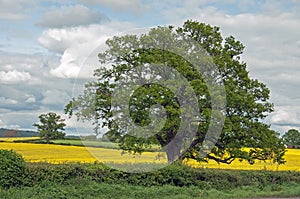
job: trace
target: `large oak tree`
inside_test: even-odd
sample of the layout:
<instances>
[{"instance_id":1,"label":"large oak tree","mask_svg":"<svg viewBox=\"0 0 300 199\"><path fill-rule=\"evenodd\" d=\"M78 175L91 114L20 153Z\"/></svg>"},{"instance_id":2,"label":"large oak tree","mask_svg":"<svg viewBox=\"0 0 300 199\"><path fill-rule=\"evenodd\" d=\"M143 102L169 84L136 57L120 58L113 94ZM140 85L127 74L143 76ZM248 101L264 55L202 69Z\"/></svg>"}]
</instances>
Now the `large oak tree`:
<instances>
[{"instance_id":1,"label":"large oak tree","mask_svg":"<svg viewBox=\"0 0 300 199\"><path fill-rule=\"evenodd\" d=\"M221 163L230 163L235 159L246 160L251 164L258 160L270 160L280 164L284 163L284 146L277 132L270 130L269 126L261 121L273 110L273 104L268 101L270 92L266 85L249 77L245 62L241 61L240 56L243 52L244 46L232 36L222 38L219 28L195 21L187 20L183 26L176 29L172 26L166 27L159 27L152 29L146 34L140 35L130 35L115 37L106 41L109 50L99 54L101 66L93 73L97 80L86 84L84 93L71 101L66 107L66 112L84 120L94 120L96 126L101 125L109 129L106 135L112 140L118 142L121 148L128 151L141 153L155 144L164 148L169 162L179 159L190 158L199 161L205 161L212 159ZM166 65L175 69L189 82L195 95L198 109L196 115L191 115L187 122L182 122L182 112L194 111L180 106L180 100L189 103L193 103L190 91L186 89L184 85L178 82L179 77L174 73L166 74L164 70L156 69L152 78L163 78L168 75L174 78L166 81L169 88L164 85L145 83L129 95L129 115L119 114L117 119L115 112L124 108L113 102L114 90L121 83L125 89L126 82L131 81L144 72L139 71L137 67L142 66L151 72L152 65ZM142 127L151 124L151 114L155 114L156 108L150 108L158 103L166 114L162 128L147 136L136 136L144 133L136 130L135 134L130 133L126 125L130 120ZM211 137L214 144L207 155L205 146L206 134L212 123L217 121L212 121L213 107L212 98L221 100L226 96L226 107L220 107L218 114L222 120L223 127L217 137ZM194 68L194 64L189 60L180 56L180 49L190 56L195 54L196 45L188 44L189 49L183 44L181 48L171 52L167 47L183 42L192 41L196 43L205 51L201 56L206 55L210 58L199 59L207 66L200 73ZM211 80L215 82L215 86L224 86L225 93L213 91L217 90L206 84ZM182 90L184 98L174 95L172 85ZM186 129L183 135L176 136L180 128ZM196 126L196 132L192 135L190 126ZM209 67L208 60L212 60L215 68ZM129 79L125 74L133 71ZM117 99L122 101L127 99Z\"/></svg>"}]
</instances>

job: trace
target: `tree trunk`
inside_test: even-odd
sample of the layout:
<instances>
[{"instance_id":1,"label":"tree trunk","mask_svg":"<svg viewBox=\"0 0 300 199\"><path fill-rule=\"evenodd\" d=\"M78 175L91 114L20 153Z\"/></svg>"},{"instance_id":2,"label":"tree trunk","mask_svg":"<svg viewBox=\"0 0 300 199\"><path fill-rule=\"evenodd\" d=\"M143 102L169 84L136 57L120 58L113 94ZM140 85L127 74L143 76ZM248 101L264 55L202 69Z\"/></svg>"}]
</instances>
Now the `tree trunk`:
<instances>
[{"instance_id":1,"label":"tree trunk","mask_svg":"<svg viewBox=\"0 0 300 199\"><path fill-rule=\"evenodd\" d=\"M45 139L46 137L46 143L49 144L50 140L50 136L46 135Z\"/></svg>"},{"instance_id":2,"label":"tree trunk","mask_svg":"<svg viewBox=\"0 0 300 199\"><path fill-rule=\"evenodd\" d=\"M182 140L180 138L176 137L166 146L166 151L168 162L169 163L171 163L178 159L181 155L181 148Z\"/></svg>"}]
</instances>

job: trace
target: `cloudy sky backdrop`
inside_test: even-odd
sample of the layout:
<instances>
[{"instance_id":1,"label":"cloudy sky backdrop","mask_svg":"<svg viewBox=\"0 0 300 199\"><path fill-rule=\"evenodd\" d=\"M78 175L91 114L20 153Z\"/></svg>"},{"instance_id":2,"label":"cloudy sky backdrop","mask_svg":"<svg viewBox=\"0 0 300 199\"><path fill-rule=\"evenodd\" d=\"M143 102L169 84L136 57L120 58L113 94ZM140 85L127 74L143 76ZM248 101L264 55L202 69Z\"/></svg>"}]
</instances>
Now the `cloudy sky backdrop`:
<instances>
[{"instance_id":1,"label":"cloudy sky backdrop","mask_svg":"<svg viewBox=\"0 0 300 199\"><path fill-rule=\"evenodd\" d=\"M167 25L181 26L188 19L192 19L221 27L222 36L232 35L246 46L242 59L247 63L251 78L256 78L265 83L271 89L271 100L275 105L275 112L268 117L266 122L270 123L272 128L282 133L291 128L300 129L300 2L296 0L277 1L261 0L254 1L250 0L230 0L226 1L216 0L175 0L171 1L163 0L158 1L144 0L41 0L0 0L0 124L2 128L33 129L32 124L38 121L38 116L43 113L54 111L63 115L63 109L73 95L74 78L86 71L80 66L90 51L112 36L139 28ZM68 120L68 133L75 134L75 123Z\"/></svg>"}]
</instances>

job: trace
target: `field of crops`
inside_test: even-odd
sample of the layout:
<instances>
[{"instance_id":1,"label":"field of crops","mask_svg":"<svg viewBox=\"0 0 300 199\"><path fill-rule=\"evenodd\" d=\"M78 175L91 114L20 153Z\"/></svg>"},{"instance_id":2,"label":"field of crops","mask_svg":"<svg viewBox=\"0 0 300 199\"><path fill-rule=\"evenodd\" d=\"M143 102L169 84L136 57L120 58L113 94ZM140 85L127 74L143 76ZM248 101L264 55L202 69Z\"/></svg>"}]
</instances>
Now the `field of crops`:
<instances>
[{"instance_id":1,"label":"field of crops","mask_svg":"<svg viewBox=\"0 0 300 199\"><path fill-rule=\"evenodd\" d=\"M158 153L145 152L142 156L137 155L135 156L127 154L121 154L122 150L99 148L90 147L74 146L68 146L48 144L40 144L22 143L4 142L0 142L0 149L12 149L22 154L26 161L31 162L47 162L54 163L77 162L81 162L92 163L96 161L121 163L128 162L132 163L139 162L151 162L164 163L166 159L157 159Z\"/></svg>"},{"instance_id":2,"label":"field of crops","mask_svg":"<svg viewBox=\"0 0 300 199\"><path fill-rule=\"evenodd\" d=\"M31 162L48 162L56 164L58 163L75 162L79 162L92 163L96 161L104 162L125 163L166 163L166 158L164 154L153 152L146 152L141 155L122 154L122 150L89 147L75 146L67 146L48 144L15 143L13 142L0 142L0 149L12 149L22 154L26 161ZM249 170L259 170L263 169L272 170L287 170L300 171L300 149L288 149L285 158L287 162L285 165L275 165L269 162L258 162L253 165L249 165L246 161L241 162L237 160L229 165L222 164L218 165L214 160L207 163L198 163L191 160L186 162L187 164L195 167L208 168L236 169ZM10 139L5 141L11 141Z\"/></svg>"}]
</instances>

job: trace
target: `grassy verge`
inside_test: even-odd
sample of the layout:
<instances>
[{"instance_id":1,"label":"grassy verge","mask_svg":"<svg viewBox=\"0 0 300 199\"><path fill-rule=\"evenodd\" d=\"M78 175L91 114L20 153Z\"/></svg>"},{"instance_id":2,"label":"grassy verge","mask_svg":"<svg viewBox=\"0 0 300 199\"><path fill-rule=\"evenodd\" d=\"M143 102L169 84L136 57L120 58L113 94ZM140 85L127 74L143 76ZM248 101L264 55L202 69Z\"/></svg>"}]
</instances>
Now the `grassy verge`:
<instances>
[{"instance_id":1,"label":"grassy verge","mask_svg":"<svg viewBox=\"0 0 300 199\"><path fill-rule=\"evenodd\" d=\"M242 198L265 197L289 197L300 196L300 186L297 184L291 183L275 186L268 186L261 189L249 186L228 190L224 190L220 191L215 189L204 190L194 186L188 187L177 187L168 185L162 186L154 186L150 187L127 185L122 185L98 183L89 180L77 179L73 179L65 182L63 185L59 184L44 182L33 187L12 188L7 190L0 189L1 198L17 199L28 198L35 198L37 199L44 198L102 198L113 199L118 198L123 199L135 199L133 198L146 199L150 198L153 199L167 199L171 198L178 199L201 198L216 198L220 199L227 198Z\"/></svg>"}]
</instances>

